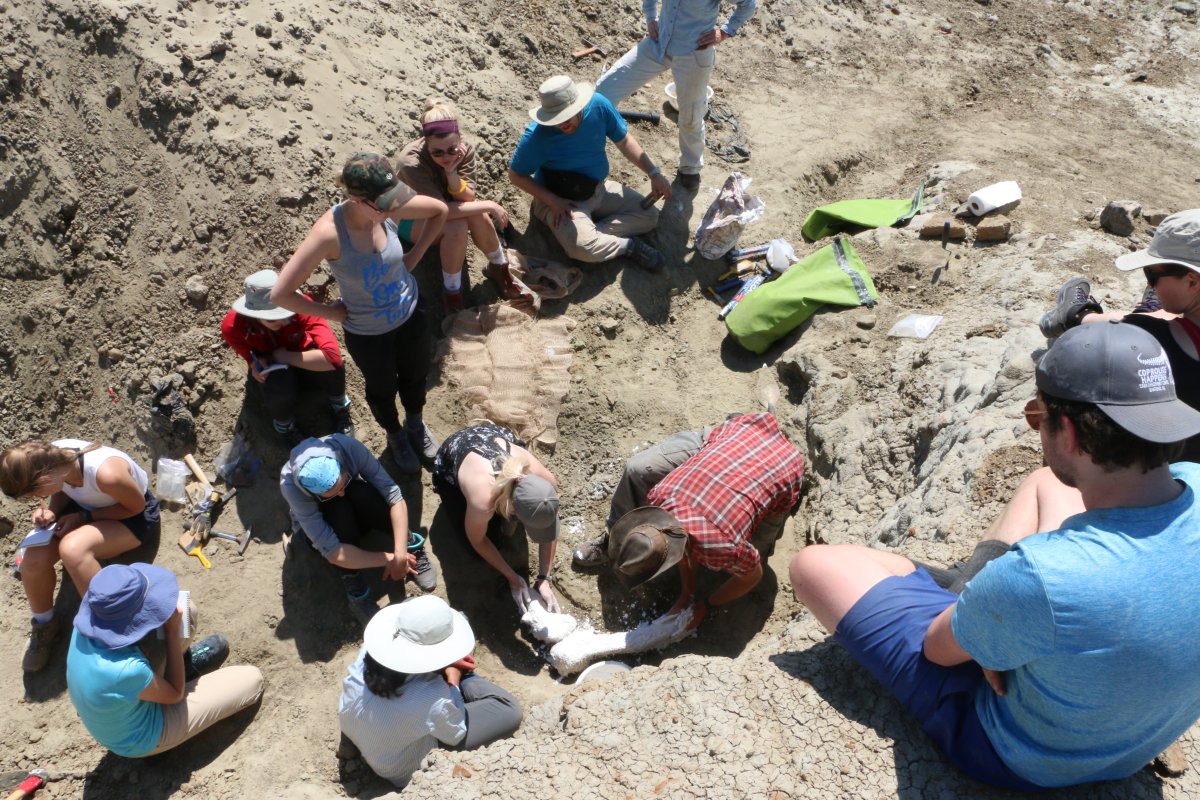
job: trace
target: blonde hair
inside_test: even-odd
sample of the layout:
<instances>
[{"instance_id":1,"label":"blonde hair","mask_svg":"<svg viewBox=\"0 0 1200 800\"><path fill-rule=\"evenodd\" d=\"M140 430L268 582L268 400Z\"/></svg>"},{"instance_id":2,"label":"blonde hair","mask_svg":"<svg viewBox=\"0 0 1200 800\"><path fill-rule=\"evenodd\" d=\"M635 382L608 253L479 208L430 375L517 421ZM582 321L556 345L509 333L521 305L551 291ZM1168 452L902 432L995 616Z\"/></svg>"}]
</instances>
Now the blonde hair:
<instances>
[{"instance_id":1,"label":"blonde hair","mask_svg":"<svg viewBox=\"0 0 1200 800\"><path fill-rule=\"evenodd\" d=\"M514 511L513 494L520 479L529 474L531 467L531 461L523 453L502 457L499 470L495 477L492 488L492 501L494 509L506 519L510 519Z\"/></svg>"},{"instance_id":2,"label":"blonde hair","mask_svg":"<svg viewBox=\"0 0 1200 800\"><path fill-rule=\"evenodd\" d=\"M99 448L101 444L93 443L81 450L57 447L45 442L31 441L5 449L0 454L0 490L6 495L15 498L29 494L53 471L70 464L81 455Z\"/></svg>"},{"instance_id":3,"label":"blonde hair","mask_svg":"<svg viewBox=\"0 0 1200 800\"><path fill-rule=\"evenodd\" d=\"M438 121L449 120L459 121L457 110L449 99L439 96L432 96L425 99L420 120L422 124Z\"/></svg>"}]
</instances>

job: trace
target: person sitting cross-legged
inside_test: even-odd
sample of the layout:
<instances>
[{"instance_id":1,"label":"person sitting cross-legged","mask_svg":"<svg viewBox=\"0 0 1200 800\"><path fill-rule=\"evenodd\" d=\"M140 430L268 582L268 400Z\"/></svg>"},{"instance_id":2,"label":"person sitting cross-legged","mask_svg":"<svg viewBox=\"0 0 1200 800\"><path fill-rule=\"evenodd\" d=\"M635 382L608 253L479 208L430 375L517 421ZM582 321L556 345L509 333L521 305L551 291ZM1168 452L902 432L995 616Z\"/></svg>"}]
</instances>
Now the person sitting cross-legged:
<instances>
[{"instance_id":1,"label":"person sitting cross-legged","mask_svg":"<svg viewBox=\"0 0 1200 800\"><path fill-rule=\"evenodd\" d=\"M936 575L962 595L941 587L927 569L897 553L854 545L812 545L793 557L789 574L796 595L847 650L901 701L955 765L974 778L1005 788L1031 791L1125 777L1142 768L1200 718L1200 591L1194 579L1200 567L1200 465L1172 462L1186 437L1200 433L1200 413L1178 400L1170 364L1153 335L1128 324L1111 322L1074 328L1058 338L1036 366L1037 396L1024 409L1029 424L1038 431L1047 468L1025 482L968 563ZM1085 511L1065 517L1054 492L1043 492L1048 479L1079 489Z\"/></svg>"}]
</instances>

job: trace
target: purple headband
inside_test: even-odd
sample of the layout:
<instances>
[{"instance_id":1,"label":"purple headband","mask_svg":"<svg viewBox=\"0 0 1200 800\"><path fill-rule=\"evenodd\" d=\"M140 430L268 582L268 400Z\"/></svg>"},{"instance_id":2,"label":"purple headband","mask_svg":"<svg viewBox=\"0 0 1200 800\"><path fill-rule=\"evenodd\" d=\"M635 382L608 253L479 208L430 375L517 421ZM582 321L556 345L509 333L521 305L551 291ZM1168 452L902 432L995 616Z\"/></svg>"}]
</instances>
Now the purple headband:
<instances>
[{"instance_id":1,"label":"purple headband","mask_svg":"<svg viewBox=\"0 0 1200 800\"><path fill-rule=\"evenodd\" d=\"M427 137L432 135L437 136L457 133L459 129L457 121L452 119L439 120L423 123L422 128L422 135Z\"/></svg>"}]
</instances>

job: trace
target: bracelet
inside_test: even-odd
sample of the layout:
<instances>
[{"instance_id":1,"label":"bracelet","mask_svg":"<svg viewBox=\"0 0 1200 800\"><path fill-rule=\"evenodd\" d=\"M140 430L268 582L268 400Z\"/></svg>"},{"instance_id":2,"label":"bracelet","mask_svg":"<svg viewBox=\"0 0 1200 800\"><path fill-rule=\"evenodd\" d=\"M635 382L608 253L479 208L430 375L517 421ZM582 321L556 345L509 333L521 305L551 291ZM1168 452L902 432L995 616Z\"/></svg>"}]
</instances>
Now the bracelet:
<instances>
[{"instance_id":1,"label":"bracelet","mask_svg":"<svg viewBox=\"0 0 1200 800\"><path fill-rule=\"evenodd\" d=\"M467 190L468 185L465 179L460 177L460 186L456 189L448 188L448 192L453 195L461 194Z\"/></svg>"},{"instance_id":2,"label":"bracelet","mask_svg":"<svg viewBox=\"0 0 1200 800\"><path fill-rule=\"evenodd\" d=\"M542 581L550 582L550 577L546 574L539 574L535 580L533 585L535 589Z\"/></svg>"},{"instance_id":3,"label":"bracelet","mask_svg":"<svg viewBox=\"0 0 1200 800\"><path fill-rule=\"evenodd\" d=\"M85 509L80 512L83 519L83 524L90 524L93 520L93 516L91 511Z\"/></svg>"},{"instance_id":4,"label":"bracelet","mask_svg":"<svg viewBox=\"0 0 1200 800\"><path fill-rule=\"evenodd\" d=\"M656 165L647 173L647 177L652 178L663 173L660 167Z\"/></svg>"}]
</instances>

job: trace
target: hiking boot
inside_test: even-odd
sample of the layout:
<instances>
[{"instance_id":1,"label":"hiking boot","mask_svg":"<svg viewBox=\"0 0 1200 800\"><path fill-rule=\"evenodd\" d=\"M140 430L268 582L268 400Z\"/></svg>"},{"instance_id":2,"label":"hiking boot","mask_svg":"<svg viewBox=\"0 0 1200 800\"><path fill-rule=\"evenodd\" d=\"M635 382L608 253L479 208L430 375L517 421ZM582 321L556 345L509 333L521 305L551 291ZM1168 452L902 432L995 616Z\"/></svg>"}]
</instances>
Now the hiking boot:
<instances>
[{"instance_id":1,"label":"hiking boot","mask_svg":"<svg viewBox=\"0 0 1200 800\"><path fill-rule=\"evenodd\" d=\"M630 247L626 254L637 266L650 272L657 273L661 272L665 265L665 258L660 251L637 237L629 237Z\"/></svg>"},{"instance_id":2,"label":"hiking boot","mask_svg":"<svg viewBox=\"0 0 1200 800\"><path fill-rule=\"evenodd\" d=\"M680 187L690 192L694 192L699 188L700 182L700 177L699 173L688 173L680 172L677 176L677 181Z\"/></svg>"},{"instance_id":3,"label":"hiking boot","mask_svg":"<svg viewBox=\"0 0 1200 800\"><path fill-rule=\"evenodd\" d=\"M405 429L409 442L422 462L431 465L438 451L439 443L434 437L430 428L423 420L406 420Z\"/></svg>"},{"instance_id":4,"label":"hiking boot","mask_svg":"<svg viewBox=\"0 0 1200 800\"><path fill-rule=\"evenodd\" d=\"M347 601L350 609L356 620L365 628L370 620L379 609L377 602L371 597L370 589L358 571L343 575L343 583L346 590Z\"/></svg>"},{"instance_id":5,"label":"hiking boot","mask_svg":"<svg viewBox=\"0 0 1200 800\"><path fill-rule=\"evenodd\" d=\"M407 579L415 582L419 588L426 592L431 592L436 588L437 580L437 568L430 560L426 551L424 538L410 534L408 551L416 556L415 573L410 573Z\"/></svg>"},{"instance_id":6,"label":"hiking boot","mask_svg":"<svg viewBox=\"0 0 1200 800\"><path fill-rule=\"evenodd\" d=\"M484 270L486 278L490 280L498 289L500 297L507 299L518 299L522 294L512 277L507 263L498 264L488 263Z\"/></svg>"},{"instance_id":7,"label":"hiking boot","mask_svg":"<svg viewBox=\"0 0 1200 800\"><path fill-rule=\"evenodd\" d=\"M1162 310L1162 304L1153 286L1147 286L1140 301L1133 310L1133 313L1148 313Z\"/></svg>"},{"instance_id":8,"label":"hiking boot","mask_svg":"<svg viewBox=\"0 0 1200 800\"><path fill-rule=\"evenodd\" d=\"M409 437L403 429L387 434L389 448L393 460L400 471L406 473L420 473L421 465L419 459L410 442Z\"/></svg>"},{"instance_id":9,"label":"hiking boot","mask_svg":"<svg viewBox=\"0 0 1200 800\"><path fill-rule=\"evenodd\" d=\"M1080 324L1082 317L1088 313L1103 313L1103 308L1090 294L1090 283L1082 277L1076 277L1066 281L1056 296L1057 306L1043 316L1039 325L1041 332L1049 339L1059 337L1068 330Z\"/></svg>"},{"instance_id":10,"label":"hiking boot","mask_svg":"<svg viewBox=\"0 0 1200 800\"><path fill-rule=\"evenodd\" d=\"M205 674L214 671L225 661L229 654L229 644L226 638L220 634L214 634L189 647L184 654L185 681L190 682Z\"/></svg>"},{"instance_id":11,"label":"hiking boot","mask_svg":"<svg viewBox=\"0 0 1200 800\"><path fill-rule=\"evenodd\" d=\"M576 568L587 570L602 568L608 564L608 538L606 534L577 547L572 556L572 563Z\"/></svg>"},{"instance_id":12,"label":"hiking boot","mask_svg":"<svg viewBox=\"0 0 1200 800\"><path fill-rule=\"evenodd\" d=\"M342 434L350 437L354 437L355 431L351 416L351 406L348 404L338 409L333 409L334 423L334 432Z\"/></svg>"},{"instance_id":13,"label":"hiking boot","mask_svg":"<svg viewBox=\"0 0 1200 800\"><path fill-rule=\"evenodd\" d=\"M59 618L57 614L48 621L42 624L31 620L31 631L29 641L22 662L22 669L26 672L37 672L43 669L49 661L52 652L53 644L57 636L59 627Z\"/></svg>"}]
</instances>

